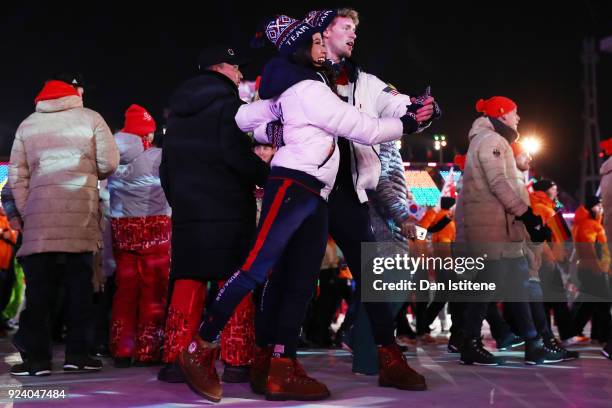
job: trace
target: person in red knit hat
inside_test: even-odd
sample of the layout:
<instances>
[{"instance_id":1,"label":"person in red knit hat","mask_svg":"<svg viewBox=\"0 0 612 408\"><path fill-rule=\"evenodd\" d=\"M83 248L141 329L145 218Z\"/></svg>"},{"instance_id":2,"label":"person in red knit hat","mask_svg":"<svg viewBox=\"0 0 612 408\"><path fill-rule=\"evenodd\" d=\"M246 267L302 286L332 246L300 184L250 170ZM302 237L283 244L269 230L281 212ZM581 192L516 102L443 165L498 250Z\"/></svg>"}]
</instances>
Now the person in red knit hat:
<instances>
[{"instance_id":1,"label":"person in red knit hat","mask_svg":"<svg viewBox=\"0 0 612 408\"><path fill-rule=\"evenodd\" d=\"M125 112L125 127L114 136L120 151L120 164L116 172L109 178L110 208L114 256L116 261L116 291L113 301L109 346L115 361L115 366L119 368L129 367L134 359L135 364L146 364L158 362L161 358L160 351L163 341L163 331L170 262L171 211L160 184L159 173L159 164L161 160L161 149L151 146L156 123L147 110L133 103Z\"/></svg>"},{"instance_id":2,"label":"person in red knit hat","mask_svg":"<svg viewBox=\"0 0 612 408\"><path fill-rule=\"evenodd\" d=\"M489 117L498 118L510 114L518 108L515 102L509 98L502 96L494 96L486 100L482 99L478 100L476 104L476 110L481 113Z\"/></svg>"},{"instance_id":3,"label":"person in red knit hat","mask_svg":"<svg viewBox=\"0 0 612 408\"><path fill-rule=\"evenodd\" d=\"M494 96L487 99L479 99L476 104L476 110L483 114L474 121L468 134L469 144L465 165L462 193L459 197L456 213L457 231L457 241L467 243L467 254L474 256L488 255L483 268L474 279L479 282L497 282L516 298L511 302L506 302L506 307L516 318L518 333L525 341L525 363L532 364L555 361L553 354L539 335L532 318L528 302L529 266L525 257L524 246L527 231L529 240L537 244L547 240L547 235L543 220L533 212L521 173L517 169L512 143L518 139L518 126L520 118L517 112L517 104L507 97ZM498 301L498 293L491 293L486 297L465 304L463 329L465 338L460 351L462 364L495 365L504 364L504 359L494 355L484 348L481 338L481 327L491 301Z\"/></svg>"},{"instance_id":4,"label":"person in red knit hat","mask_svg":"<svg viewBox=\"0 0 612 408\"><path fill-rule=\"evenodd\" d=\"M151 147L156 127L156 123L153 118L146 109L136 104L132 104L127 110L125 114L125 124L122 132L134 134L140 137L145 150Z\"/></svg>"},{"instance_id":5,"label":"person in red knit hat","mask_svg":"<svg viewBox=\"0 0 612 408\"><path fill-rule=\"evenodd\" d=\"M35 376L50 375L52 368L52 353L49 322L53 303L60 287L66 291L67 299L68 329L63 370L68 372L101 370L103 363L99 360L90 358L88 334L91 328L93 300L93 252L98 249L100 235L98 182L114 172L119 162L119 153L111 132L105 121L98 113L84 107L78 86L59 80L49 80L35 99L35 112L22 122L17 130L10 157L9 183L17 210L23 221L22 244L17 254L21 259L27 283L26 291L27 307L20 319L20 327L12 340L23 356L27 355L27 359L11 368L11 374L17 376Z\"/></svg>"}]
</instances>

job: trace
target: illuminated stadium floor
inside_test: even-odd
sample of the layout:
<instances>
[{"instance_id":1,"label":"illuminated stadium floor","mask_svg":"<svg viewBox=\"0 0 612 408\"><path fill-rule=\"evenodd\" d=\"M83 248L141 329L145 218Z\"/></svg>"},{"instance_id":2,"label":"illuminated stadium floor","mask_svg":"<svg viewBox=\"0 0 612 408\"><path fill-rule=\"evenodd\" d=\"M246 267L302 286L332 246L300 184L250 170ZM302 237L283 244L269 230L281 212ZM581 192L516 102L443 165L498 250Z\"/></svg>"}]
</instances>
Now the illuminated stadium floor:
<instances>
[{"instance_id":1,"label":"illuminated stadium floor","mask_svg":"<svg viewBox=\"0 0 612 408\"><path fill-rule=\"evenodd\" d=\"M599 353L599 346L578 347L584 357L580 360L551 366L524 366L521 352L503 353L514 358L509 365L502 367L473 367L461 366L454 355L447 354L444 345L421 347L408 355L410 363L427 378L429 390L424 392L409 392L377 387L375 377L350 374L351 356L343 351L318 350L302 353L301 360L310 374L327 384L333 394L330 399L316 403L284 402L268 402L250 392L246 384L229 384L224 386L224 398L220 404L238 407L282 406L359 407L409 407L468 407L473 408L487 406L512 407L610 407L612 399L612 361L605 360ZM156 381L158 367L121 369L112 368L110 359L102 372L91 374L65 374L58 372L49 377L35 378L26 377L16 378L8 374L8 367L19 359L5 338L0 343L0 404L12 406L6 398L9 389L23 385L50 388L66 388L69 398L62 401L23 401L14 405L21 407L77 406L82 407L194 407L209 403L199 398L183 384L167 384ZM56 347L55 369L61 368L60 348Z\"/></svg>"}]
</instances>

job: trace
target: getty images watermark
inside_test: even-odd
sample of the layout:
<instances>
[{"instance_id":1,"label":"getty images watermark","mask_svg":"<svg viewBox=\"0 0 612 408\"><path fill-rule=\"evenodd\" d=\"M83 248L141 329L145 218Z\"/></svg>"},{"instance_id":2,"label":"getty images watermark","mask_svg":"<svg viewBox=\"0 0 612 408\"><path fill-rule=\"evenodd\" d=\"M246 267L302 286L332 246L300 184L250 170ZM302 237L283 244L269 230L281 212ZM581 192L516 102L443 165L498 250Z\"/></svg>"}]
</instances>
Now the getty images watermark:
<instances>
[{"instance_id":1,"label":"getty images watermark","mask_svg":"<svg viewBox=\"0 0 612 408\"><path fill-rule=\"evenodd\" d=\"M420 256L410 256L406 253L401 254L397 253L390 257L379 256L372 259L372 272L376 275L383 275L387 271L398 271L409 274L412 278L419 271L436 271L453 272L457 275L461 275L467 272L476 272L484 270L487 253L480 257L440 257L420 255ZM379 279L375 279L372 286L375 291L434 290L442 291L449 290L481 290L492 291L496 290L496 282L487 283L473 282L469 280L455 280L448 278L444 280L431 281L427 279L402 279L398 282L386 282L382 277Z\"/></svg>"},{"instance_id":2,"label":"getty images watermark","mask_svg":"<svg viewBox=\"0 0 612 408\"><path fill-rule=\"evenodd\" d=\"M457 302L563 302L574 301L577 295L574 288L579 288L580 302L612 302L612 296L609 283L610 259L608 248L579 244L562 245L552 249L554 253L567 253L567 259L575 259L564 264L551 262L532 263L538 256L542 257L543 244L521 243L428 243L424 241L415 241L407 245L403 243L362 243L362 273L361 292L362 300L366 302L446 301Z\"/></svg>"}]
</instances>

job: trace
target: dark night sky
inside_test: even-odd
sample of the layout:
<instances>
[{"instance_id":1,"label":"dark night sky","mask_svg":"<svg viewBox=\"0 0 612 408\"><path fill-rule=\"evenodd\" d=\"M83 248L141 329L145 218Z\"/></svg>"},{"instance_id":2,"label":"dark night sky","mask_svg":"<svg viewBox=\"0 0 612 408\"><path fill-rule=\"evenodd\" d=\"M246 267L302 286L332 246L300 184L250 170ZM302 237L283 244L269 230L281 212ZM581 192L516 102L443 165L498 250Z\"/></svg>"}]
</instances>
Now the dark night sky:
<instances>
[{"instance_id":1,"label":"dark night sky","mask_svg":"<svg viewBox=\"0 0 612 408\"><path fill-rule=\"evenodd\" d=\"M567 4L541 1L488 2L427 2L378 0L365 2L346 2L360 11L361 19L354 57L364 68L408 93L419 93L429 84L443 111L443 117L431 131L412 140L418 154L434 132L446 133L453 146L464 152L467 145L467 132L476 115L474 104L477 99L498 94L513 98L519 105L521 134L536 133L545 141L545 150L537 156L536 168L572 193L577 189L579 176L579 153L582 143L582 69L580 58L582 39L587 35L612 36L612 13L605 7L606 1L581 0ZM4 5L0 20L0 51L3 58L0 64L0 157L9 155L15 128L33 109L33 99L49 74L65 70L79 70L94 88L85 95L85 105L101 113L113 129L121 126L125 109L132 103L143 104L161 123L163 110L174 88L193 74L199 49L218 40L246 46L258 22L266 15L284 13L299 17L310 9L339 4L334 2L253 2L241 7L236 0L224 0L213 4L210 0L199 6L179 1L167 1L163 7L145 3L126 7L92 4L85 12L84 3L61 10L54 6ZM607 114L612 108L612 58L611 54L601 56L599 70L600 123L603 138L612 137L612 115ZM253 62L245 71L247 79L253 79L272 52L266 49L253 51Z\"/></svg>"}]
</instances>

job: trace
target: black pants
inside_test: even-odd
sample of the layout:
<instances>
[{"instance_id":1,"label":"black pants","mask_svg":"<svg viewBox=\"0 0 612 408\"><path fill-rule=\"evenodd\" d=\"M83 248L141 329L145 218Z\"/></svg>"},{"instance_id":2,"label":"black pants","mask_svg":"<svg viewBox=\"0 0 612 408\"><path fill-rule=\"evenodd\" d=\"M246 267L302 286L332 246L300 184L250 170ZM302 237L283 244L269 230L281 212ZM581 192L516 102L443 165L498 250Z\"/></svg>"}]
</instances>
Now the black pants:
<instances>
[{"instance_id":1,"label":"black pants","mask_svg":"<svg viewBox=\"0 0 612 408\"><path fill-rule=\"evenodd\" d=\"M11 261L12 265L6 269L0 270L0 313L8 306L12 292L13 287L15 280L14 266Z\"/></svg>"},{"instance_id":2,"label":"black pants","mask_svg":"<svg viewBox=\"0 0 612 408\"><path fill-rule=\"evenodd\" d=\"M502 343L507 337L513 333L519 332L518 329L513 329L509 323L506 319L507 311L508 308L504 307L504 317L499 311L497 302L492 302L488 305L486 316L485 318L490 327L491 336L495 339L498 344Z\"/></svg>"},{"instance_id":3,"label":"black pants","mask_svg":"<svg viewBox=\"0 0 612 408\"><path fill-rule=\"evenodd\" d=\"M436 291L433 301L428 305L425 314L425 324L427 328L433 323L440 312L444 307L447 301L446 294L442 291ZM445 283L452 280L456 280L456 274L451 271L442 269L436 271L436 282L441 282ZM425 279L428 277L426 276L418 279ZM449 308L450 310L450 303Z\"/></svg>"},{"instance_id":4,"label":"black pants","mask_svg":"<svg viewBox=\"0 0 612 408\"><path fill-rule=\"evenodd\" d=\"M361 242L376 242L371 226L368 205L360 203L356 193L353 187L337 184L329 197L329 221L330 233L343 253L356 284L355 296L360 299L361 293ZM379 345L388 345L394 343L394 318L390 304L379 302L367 302L363 304L369 317L375 342Z\"/></svg>"},{"instance_id":5,"label":"black pants","mask_svg":"<svg viewBox=\"0 0 612 408\"><path fill-rule=\"evenodd\" d=\"M452 324L450 330L451 335L455 336L459 336L463 334L464 330L464 311L466 303L460 302L449 302L449 306L448 309L452 320Z\"/></svg>"},{"instance_id":6,"label":"black pants","mask_svg":"<svg viewBox=\"0 0 612 408\"><path fill-rule=\"evenodd\" d=\"M575 335L572 316L567 300L566 290L563 283L561 266L556 262L543 262L539 272L543 294L545 301L544 306L549 327L552 327L550 316L552 311L554 316L561 340L565 340Z\"/></svg>"},{"instance_id":7,"label":"black pants","mask_svg":"<svg viewBox=\"0 0 612 408\"><path fill-rule=\"evenodd\" d=\"M44 253L25 256L22 263L26 280L26 315L21 319L18 336L20 340L32 361L48 361L52 359L50 344L50 311L54 298L61 287L65 288L67 307L67 319L66 356L87 355L89 350L89 338L91 333L93 288L92 284L93 264L93 253L87 253Z\"/></svg>"},{"instance_id":8,"label":"black pants","mask_svg":"<svg viewBox=\"0 0 612 408\"><path fill-rule=\"evenodd\" d=\"M574 326L577 335L581 333L589 319L593 319L593 326L594 336L598 340L605 341L609 338L612 331L610 308L610 303L606 301L610 299L610 292L608 287L608 283L604 274L585 269L578 268L578 277L580 281L580 293L576 300L574 312Z\"/></svg>"},{"instance_id":9,"label":"black pants","mask_svg":"<svg viewBox=\"0 0 612 408\"><path fill-rule=\"evenodd\" d=\"M475 282L495 282L498 288L504 287L510 293L525 301L515 302L506 302L505 306L516 319L518 334L526 340L536 338L538 334L533 321L528 301L529 297L529 273L527 261L523 256L519 258L486 261L484 269L478 272ZM487 315L491 301L495 300L495 293L487 293L484 298L491 297L490 302L466 303L464 318L465 318L464 331L468 338L480 338L482 322Z\"/></svg>"},{"instance_id":10,"label":"black pants","mask_svg":"<svg viewBox=\"0 0 612 408\"><path fill-rule=\"evenodd\" d=\"M93 295L94 312L93 333L92 338L93 342L92 346L108 346L110 320L111 318L113 296L115 292L115 277L114 275L107 278L104 290Z\"/></svg>"},{"instance_id":11,"label":"black pants","mask_svg":"<svg viewBox=\"0 0 612 408\"><path fill-rule=\"evenodd\" d=\"M407 316L407 309L411 302L406 302L401 305L400 309L395 318L396 328L396 334L399 338L399 336L406 336L412 339L416 339L416 334L413 330L409 323Z\"/></svg>"},{"instance_id":12,"label":"black pants","mask_svg":"<svg viewBox=\"0 0 612 408\"><path fill-rule=\"evenodd\" d=\"M416 332L417 336L421 336L425 334L430 333L430 324L431 324L428 320L428 300L422 301L418 295L416 297L416 301L413 302L411 306L416 322ZM415 281L428 280L428 271L424 269L418 269L415 274Z\"/></svg>"},{"instance_id":13,"label":"black pants","mask_svg":"<svg viewBox=\"0 0 612 408\"><path fill-rule=\"evenodd\" d=\"M553 336L547 317L547 312L542 302L543 298L543 293L541 283L537 281L530 280L529 284L530 302L530 308L534 324L539 335L545 339L551 339Z\"/></svg>"},{"instance_id":14,"label":"black pants","mask_svg":"<svg viewBox=\"0 0 612 408\"><path fill-rule=\"evenodd\" d=\"M308 325L308 333L313 341L317 343L324 344L331 341L330 327L333 322L334 316L343 299L349 302L351 295L351 288L350 283L345 279L338 279L339 268L332 268L330 269L321 269L319 276L319 294L313 304L310 325L305 324L305 330Z\"/></svg>"}]
</instances>

